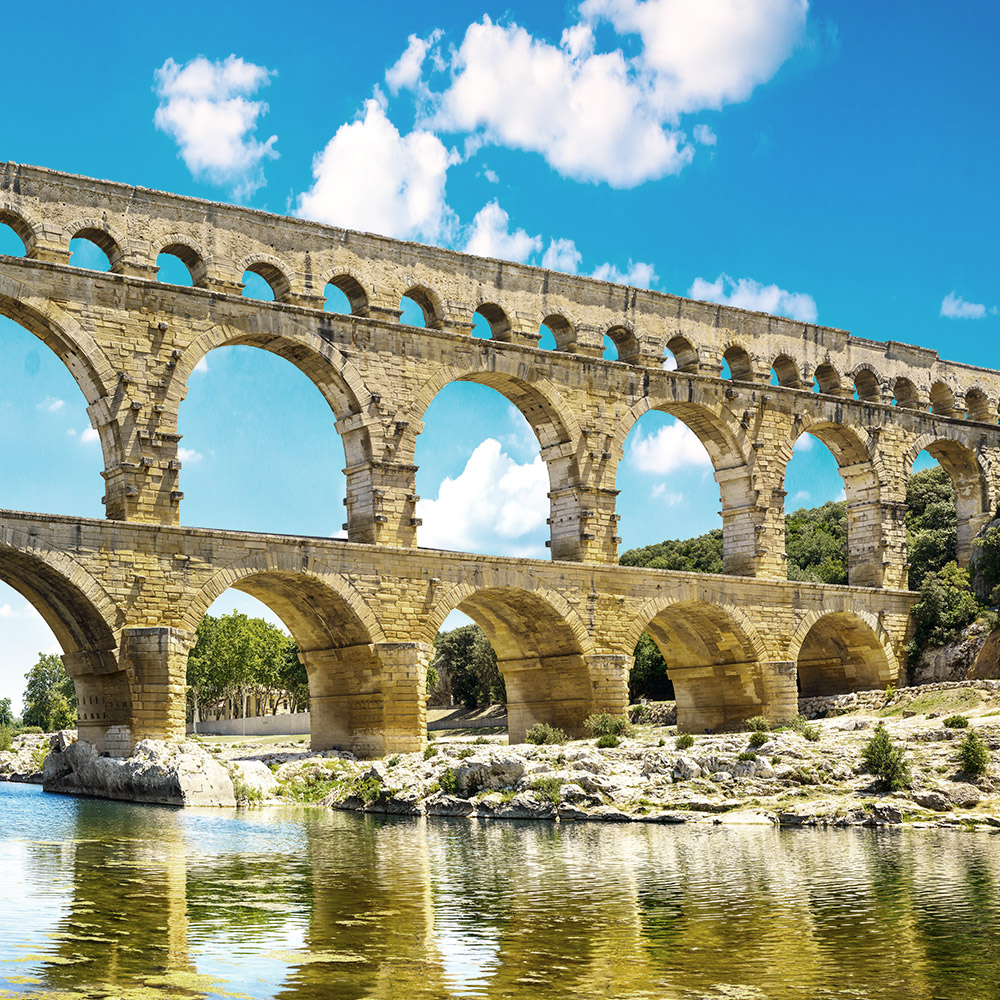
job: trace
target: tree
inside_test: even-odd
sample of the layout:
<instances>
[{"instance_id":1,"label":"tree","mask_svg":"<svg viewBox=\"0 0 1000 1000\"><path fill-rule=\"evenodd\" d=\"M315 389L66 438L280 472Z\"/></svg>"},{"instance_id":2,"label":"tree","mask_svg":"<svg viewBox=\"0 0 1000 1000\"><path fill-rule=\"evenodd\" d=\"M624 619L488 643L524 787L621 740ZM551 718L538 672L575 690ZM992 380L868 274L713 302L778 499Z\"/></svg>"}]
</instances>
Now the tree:
<instances>
[{"instance_id":1,"label":"tree","mask_svg":"<svg viewBox=\"0 0 1000 1000\"><path fill-rule=\"evenodd\" d=\"M911 589L920 590L926 574L942 570L945 565L957 557L957 519L952 479L940 465L913 474L908 480L906 524L909 571L908 583Z\"/></svg>"},{"instance_id":2,"label":"tree","mask_svg":"<svg viewBox=\"0 0 1000 1000\"><path fill-rule=\"evenodd\" d=\"M8 727L14 725L14 715L12 709L11 698L0 699L0 726Z\"/></svg>"},{"instance_id":3,"label":"tree","mask_svg":"<svg viewBox=\"0 0 1000 1000\"><path fill-rule=\"evenodd\" d=\"M921 587L921 599L910 611L915 624L913 636L909 644L910 659L916 657L924 648L945 645L957 636L964 627L975 620L982 609L971 589L968 573L952 561L939 570L925 574Z\"/></svg>"},{"instance_id":4,"label":"tree","mask_svg":"<svg viewBox=\"0 0 1000 1000\"><path fill-rule=\"evenodd\" d=\"M453 696L468 708L472 709L494 704L506 704L506 691L503 678L498 669L495 651L478 625L473 624L445 632L439 632L434 643L436 654L434 665L438 671L444 670L448 676Z\"/></svg>"},{"instance_id":5,"label":"tree","mask_svg":"<svg viewBox=\"0 0 1000 1000\"><path fill-rule=\"evenodd\" d=\"M644 697L654 700L672 700L674 696L673 685L667 674L667 665L659 649L649 635L644 632L640 637L634 652L634 664L629 677L629 700L633 703Z\"/></svg>"},{"instance_id":6,"label":"tree","mask_svg":"<svg viewBox=\"0 0 1000 1000\"><path fill-rule=\"evenodd\" d=\"M38 661L25 676L28 682L23 697L24 704L23 725L36 726L47 732L73 726L76 720L76 702L75 687L71 678L67 677L61 657L57 655L40 653Z\"/></svg>"},{"instance_id":7,"label":"tree","mask_svg":"<svg viewBox=\"0 0 1000 1000\"><path fill-rule=\"evenodd\" d=\"M297 645L293 642L289 642L285 647L284 653L279 671L278 685L281 690L287 694L290 703L291 711L295 712L307 710L309 706L309 685L307 671L300 659Z\"/></svg>"}]
</instances>

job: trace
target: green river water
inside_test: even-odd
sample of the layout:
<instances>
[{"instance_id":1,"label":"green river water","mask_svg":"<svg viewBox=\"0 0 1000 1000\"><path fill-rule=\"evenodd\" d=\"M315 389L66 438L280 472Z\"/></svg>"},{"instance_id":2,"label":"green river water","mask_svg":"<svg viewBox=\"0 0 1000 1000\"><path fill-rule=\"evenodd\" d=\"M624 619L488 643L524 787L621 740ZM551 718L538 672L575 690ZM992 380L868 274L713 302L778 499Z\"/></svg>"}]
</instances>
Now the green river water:
<instances>
[{"instance_id":1,"label":"green river water","mask_svg":"<svg viewBox=\"0 0 1000 1000\"><path fill-rule=\"evenodd\" d=\"M189 811L45 795L38 787L0 784L0 997L124 998L202 997L305 998L665 998L995 998L1000 994L1000 840L990 834L946 831L784 831L760 827L563 824L367 817L315 809Z\"/></svg>"}]
</instances>

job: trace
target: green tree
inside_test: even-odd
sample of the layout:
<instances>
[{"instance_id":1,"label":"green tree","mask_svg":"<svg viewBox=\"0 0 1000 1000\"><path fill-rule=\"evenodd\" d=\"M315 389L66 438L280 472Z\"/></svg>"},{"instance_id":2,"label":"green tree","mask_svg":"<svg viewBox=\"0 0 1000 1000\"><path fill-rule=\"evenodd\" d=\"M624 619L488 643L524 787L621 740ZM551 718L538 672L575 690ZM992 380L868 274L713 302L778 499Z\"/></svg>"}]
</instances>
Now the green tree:
<instances>
[{"instance_id":1,"label":"green tree","mask_svg":"<svg viewBox=\"0 0 1000 1000\"><path fill-rule=\"evenodd\" d=\"M298 646L290 640L285 647L278 675L278 686L288 697L292 712L297 712L307 710L309 706L309 685L307 671L299 656Z\"/></svg>"},{"instance_id":2,"label":"green tree","mask_svg":"<svg viewBox=\"0 0 1000 1000\"><path fill-rule=\"evenodd\" d=\"M945 645L957 636L964 627L974 621L983 609L971 589L968 573L952 561L937 571L928 572L923 579L920 591L921 597L911 610L914 626L914 632L909 644L909 652L911 659L919 654L924 648Z\"/></svg>"},{"instance_id":3,"label":"green tree","mask_svg":"<svg viewBox=\"0 0 1000 1000\"><path fill-rule=\"evenodd\" d=\"M492 704L506 704L506 691L503 678L498 669L495 651L478 625L473 624L445 632L439 632L435 640L435 669L446 671L453 697L468 708L479 708Z\"/></svg>"},{"instance_id":4,"label":"green tree","mask_svg":"<svg viewBox=\"0 0 1000 1000\"><path fill-rule=\"evenodd\" d=\"M24 709L22 722L27 726L37 726L47 732L73 726L76 720L76 696L73 681L66 674L61 656L40 653L38 661L26 674L27 686L23 695Z\"/></svg>"},{"instance_id":5,"label":"green tree","mask_svg":"<svg viewBox=\"0 0 1000 1000\"><path fill-rule=\"evenodd\" d=\"M629 700L633 703L644 697L654 700L670 700L674 698L673 684L667 675L667 665L662 654L648 633L642 633L634 653L634 664L629 677Z\"/></svg>"},{"instance_id":6,"label":"green tree","mask_svg":"<svg viewBox=\"0 0 1000 1000\"><path fill-rule=\"evenodd\" d=\"M846 502L829 502L817 508L797 510L786 517L786 539L787 573L788 579L833 584L846 584L848 579Z\"/></svg>"},{"instance_id":7,"label":"green tree","mask_svg":"<svg viewBox=\"0 0 1000 1000\"><path fill-rule=\"evenodd\" d=\"M927 573L940 571L950 562L957 559L957 521L954 489L951 478L940 465L913 474L908 480L906 525L909 566L908 582L911 589L920 590Z\"/></svg>"},{"instance_id":8,"label":"green tree","mask_svg":"<svg viewBox=\"0 0 1000 1000\"><path fill-rule=\"evenodd\" d=\"M11 700L10 698L0 699L0 726L8 727L14 725L14 717Z\"/></svg>"}]
</instances>

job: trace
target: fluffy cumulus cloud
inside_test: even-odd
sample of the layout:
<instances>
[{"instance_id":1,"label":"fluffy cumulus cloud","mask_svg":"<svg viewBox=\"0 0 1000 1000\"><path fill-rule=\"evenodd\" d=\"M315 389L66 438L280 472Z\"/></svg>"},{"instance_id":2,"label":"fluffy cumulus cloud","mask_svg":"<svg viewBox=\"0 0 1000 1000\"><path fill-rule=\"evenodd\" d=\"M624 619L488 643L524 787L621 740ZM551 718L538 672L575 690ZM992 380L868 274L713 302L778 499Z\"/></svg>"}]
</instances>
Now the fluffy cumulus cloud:
<instances>
[{"instance_id":1,"label":"fluffy cumulus cloud","mask_svg":"<svg viewBox=\"0 0 1000 1000\"><path fill-rule=\"evenodd\" d=\"M519 464L504 452L499 441L489 438L476 447L463 470L456 478L443 479L436 498L418 501L417 514L424 521L419 530L419 542L421 546L526 557L544 557L545 522L549 512L547 468L539 455L531 463Z\"/></svg>"},{"instance_id":2,"label":"fluffy cumulus cloud","mask_svg":"<svg viewBox=\"0 0 1000 1000\"><path fill-rule=\"evenodd\" d=\"M446 238L454 226L454 216L445 199L446 171L458 160L431 131L417 129L403 136L388 118L382 101L376 96L365 103L363 112L355 122L343 124L322 151L313 159L313 186L300 196L296 214L319 222L401 238L417 238L434 241Z\"/></svg>"},{"instance_id":3,"label":"fluffy cumulus cloud","mask_svg":"<svg viewBox=\"0 0 1000 1000\"><path fill-rule=\"evenodd\" d=\"M940 309L940 317L955 319L980 319L985 317L987 310L985 305L969 302L965 300L954 292L950 292L942 301Z\"/></svg>"},{"instance_id":4,"label":"fluffy cumulus cloud","mask_svg":"<svg viewBox=\"0 0 1000 1000\"><path fill-rule=\"evenodd\" d=\"M542 259L542 266L549 269L572 274L576 274L582 259L582 254L578 250L573 240L565 238L553 238L550 242Z\"/></svg>"},{"instance_id":5,"label":"fluffy cumulus cloud","mask_svg":"<svg viewBox=\"0 0 1000 1000\"><path fill-rule=\"evenodd\" d=\"M263 142L255 137L258 119L268 111L266 103L251 99L260 88L268 84L272 71L232 55L221 61L212 61L200 56L182 65L169 58L155 73L155 90L160 102L154 117L155 125L178 143L181 158L195 177L230 187L236 197L247 197L264 184L263 162L278 155L274 147L278 137L273 135Z\"/></svg>"},{"instance_id":6,"label":"fluffy cumulus cloud","mask_svg":"<svg viewBox=\"0 0 1000 1000\"><path fill-rule=\"evenodd\" d=\"M693 133L695 141L701 145L710 146L715 146L717 143L717 137L715 133L709 126L703 124L699 124L694 127Z\"/></svg>"},{"instance_id":7,"label":"fluffy cumulus cloud","mask_svg":"<svg viewBox=\"0 0 1000 1000\"><path fill-rule=\"evenodd\" d=\"M816 323L818 316L816 304L811 295L804 293L789 292L773 284L765 286L750 278L734 279L722 273L713 283L700 277L695 279L688 293L693 298L786 317L805 323Z\"/></svg>"},{"instance_id":8,"label":"fluffy cumulus cloud","mask_svg":"<svg viewBox=\"0 0 1000 1000\"><path fill-rule=\"evenodd\" d=\"M614 265L606 262L598 266L592 273L592 277L605 281L637 287L650 288L658 279L652 264L641 262L633 262L629 260L627 269L622 271Z\"/></svg>"},{"instance_id":9,"label":"fluffy cumulus cloud","mask_svg":"<svg viewBox=\"0 0 1000 1000\"><path fill-rule=\"evenodd\" d=\"M527 261L531 255L540 251L542 246L541 236L531 236L521 228L511 233L508 213L500 206L498 201L494 199L482 208L475 216L464 250L469 253L483 256L523 262Z\"/></svg>"},{"instance_id":10,"label":"fluffy cumulus cloud","mask_svg":"<svg viewBox=\"0 0 1000 1000\"><path fill-rule=\"evenodd\" d=\"M178 447L178 457L181 461L190 463L200 461L203 457L203 455L195 450L183 447Z\"/></svg>"},{"instance_id":11,"label":"fluffy cumulus cloud","mask_svg":"<svg viewBox=\"0 0 1000 1000\"><path fill-rule=\"evenodd\" d=\"M628 449L627 457L630 463L641 472L658 475L664 475L683 468L700 467L711 468L711 461L707 452L695 434L684 424L678 421L660 427L651 434L643 434L641 426L636 428Z\"/></svg>"},{"instance_id":12,"label":"fluffy cumulus cloud","mask_svg":"<svg viewBox=\"0 0 1000 1000\"><path fill-rule=\"evenodd\" d=\"M396 94L402 89L416 89L420 85L424 60L428 53L441 37L442 31L436 30L424 39L412 33L408 38L408 46L395 64L385 72L385 81L392 94Z\"/></svg>"},{"instance_id":13,"label":"fluffy cumulus cloud","mask_svg":"<svg viewBox=\"0 0 1000 1000\"><path fill-rule=\"evenodd\" d=\"M50 413L57 413L64 407L65 401L59 398L49 396L36 405L37 410L43 410Z\"/></svg>"},{"instance_id":14,"label":"fluffy cumulus cloud","mask_svg":"<svg viewBox=\"0 0 1000 1000\"><path fill-rule=\"evenodd\" d=\"M79 439L81 444L97 443L100 439L99 433L94 427L86 427L81 433Z\"/></svg>"}]
</instances>

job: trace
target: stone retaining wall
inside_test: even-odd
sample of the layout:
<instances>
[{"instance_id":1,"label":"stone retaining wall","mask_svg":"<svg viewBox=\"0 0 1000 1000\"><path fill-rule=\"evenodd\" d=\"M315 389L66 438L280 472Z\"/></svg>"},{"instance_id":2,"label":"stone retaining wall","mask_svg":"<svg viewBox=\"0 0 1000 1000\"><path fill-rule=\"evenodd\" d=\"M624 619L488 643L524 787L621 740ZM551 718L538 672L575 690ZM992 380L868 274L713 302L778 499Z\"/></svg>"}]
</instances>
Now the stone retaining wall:
<instances>
[{"instance_id":1,"label":"stone retaining wall","mask_svg":"<svg viewBox=\"0 0 1000 1000\"><path fill-rule=\"evenodd\" d=\"M810 719L821 718L833 714L842 714L852 711L868 709L874 712L886 707L889 703L884 690L871 690L837 695L802 698L798 702L800 714ZM934 683L898 689L895 694L895 699L904 698L911 699L919 694L952 689L971 688L995 692L1000 691L1000 680L972 680Z\"/></svg>"}]
</instances>

